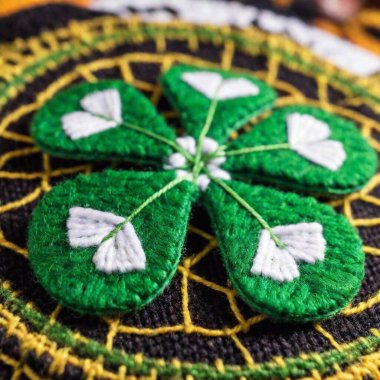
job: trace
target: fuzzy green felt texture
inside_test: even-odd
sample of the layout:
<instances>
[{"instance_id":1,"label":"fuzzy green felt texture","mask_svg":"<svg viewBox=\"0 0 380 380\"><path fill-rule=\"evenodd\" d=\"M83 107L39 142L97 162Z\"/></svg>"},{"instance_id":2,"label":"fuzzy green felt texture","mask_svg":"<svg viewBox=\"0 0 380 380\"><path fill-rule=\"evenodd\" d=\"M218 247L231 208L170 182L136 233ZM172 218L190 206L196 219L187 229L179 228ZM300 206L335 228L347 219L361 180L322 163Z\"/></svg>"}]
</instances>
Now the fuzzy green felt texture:
<instances>
[{"instance_id":1,"label":"fuzzy green felt texture","mask_svg":"<svg viewBox=\"0 0 380 380\"><path fill-rule=\"evenodd\" d=\"M145 162L151 164L158 164L173 151L164 143L156 140L130 129L123 125L86 137L74 140L67 136L62 127L62 117L69 113L82 110L80 102L86 95L102 90L117 89L120 95L122 106L122 118L124 122L135 124L149 131L153 131L170 140L175 140L174 130L166 125L165 121L158 113L150 101L140 92L133 87L121 81L113 80L111 81L101 81L94 83L81 83L59 93L42 107L33 119L31 133L37 144L45 151L53 155L66 158L92 160L120 160L134 162Z\"/></svg>"},{"instance_id":2,"label":"fuzzy green felt texture","mask_svg":"<svg viewBox=\"0 0 380 380\"><path fill-rule=\"evenodd\" d=\"M324 261L318 261L313 264L299 263L300 276L290 282L279 282L260 275L251 274L250 270L258 245L259 238L262 228L258 222L229 195L213 183L206 192L205 204L208 210L218 239L222 257L230 280L244 300L253 308L275 318L283 319L293 322L304 322L328 317L336 313L350 302L358 291L364 275L364 255L361 248L361 242L356 231L343 216L339 215L329 206L320 204L313 198L305 198L293 193L285 193L260 186L253 186L233 181L230 186L261 214L271 227L308 222L317 222L323 226L323 235L327 243Z\"/></svg>"},{"instance_id":3,"label":"fuzzy green felt texture","mask_svg":"<svg viewBox=\"0 0 380 380\"><path fill-rule=\"evenodd\" d=\"M122 274L106 274L97 270L91 260L98 247L82 248L72 248L68 242L66 222L69 216L69 209L74 206L91 208L101 211L111 212L119 216L126 217L148 197L175 178L174 173L169 171L160 173L113 171L109 170L104 172L88 176L82 175L73 180L66 181L49 192L34 211L29 231L29 252L31 263L40 282L59 303L81 312L96 314L108 314L116 312L130 312L147 304L167 286L175 273L181 254L195 188L191 182L183 182L163 195L134 218L132 222L146 254L146 268L142 271L134 271Z\"/></svg>"},{"instance_id":4,"label":"fuzzy green felt texture","mask_svg":"<svg viewBox=\"0 0 380 380\"><path fill-rule=\"evenodd\" d=\"M212 122L208 136L214 139L220 143L224 143L228 138L231 132L239 128L252 118L257 115L270 108L274 103L277 96L274 90L264 83L249 75L233 73L228 71L209 69L202 69L190 66L182 65L172 68L161 77L161 82L164 93L178 113L182 123L188 134L197 138L205 122L206 118L211 102L211 100L193 88L188 84L182 80L181 76L185 73L192 72L211 72L220 74L224 79L244 78L256 85L259 89L260 93L254 96L239 97L234 99L220 100L218 102L215 115Z\"/></svg>"},{"instance_id":5,"label":"fuzzy green felt texture","mask_svg":"<svg viewBox=\"0 0 380 380\"><path fill-rule=\"evenodd\" d=\"M289 114L296 113L311 115L320 120L327 123L331 131L330 139L339 141L343 144L346 155L346 159L341 167L336 171L330 170L309 161L290 149L256 153L229 157L223 168L236 174L235 176L261 183L265 182L270 183L293 190L305 190L323 195L346 194L362 188L377 171L377 156L374 150L360 133L358 129L352 122L318 108L300 105L276 109L269 117L253 127L252 131L242 135L228 146L228 150L240 149L249 146L257 146L284 143L288 142L286 118Z\"/></svg>"}]
</instances>

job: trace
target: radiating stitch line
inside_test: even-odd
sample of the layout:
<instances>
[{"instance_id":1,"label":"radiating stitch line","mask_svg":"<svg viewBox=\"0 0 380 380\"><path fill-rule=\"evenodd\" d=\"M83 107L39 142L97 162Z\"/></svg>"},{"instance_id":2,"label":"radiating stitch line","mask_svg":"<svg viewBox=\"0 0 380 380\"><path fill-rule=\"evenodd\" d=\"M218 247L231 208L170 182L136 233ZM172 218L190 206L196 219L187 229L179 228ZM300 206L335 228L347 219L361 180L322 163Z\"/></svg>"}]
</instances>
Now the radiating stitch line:
<instances>
[{"instance_id":1,"label":"radiating stitch line","mask_svg":"<svg viewBox=\"0 0 380 380\"><path fill-rule=\"evenodd\" d=\"M0 156L0 168L4 167L6 163L10 161L12 159L17 158L31 154L37 153L41 150L37 147L29 147L27 148L23 148L8 152Z\"/></svg>"},{"instance_id":2,"label":"radiating stitch line","mask_svg":"<svg viewBox=\"0 0 380 380\"><path fill-rule=\"evenodd\" d=\"M5 239L5 237L2 231L0 229L0 246L4 246L3 247L11 250L25 257L27 257L28 254L26 249L24 248L22 248L15 244Z\"/></svg>"},{"instance_id":3,"label":"radiating stitch line","mask_svg":"<svg viewBox=\"0 0 380 380\"><path fill-rule=\"evenodd\" d=\"M0 134L2 138L18 142L28 143L29 144L33 144L34 142L34 140L29 136L14 132L5 130Z\"/></svg>"},{"instance_id":4,"label":"radiating stitch line","mask_svg":"<svg viewBox=\"0 0 380 380\"><path fill-rule=\"evenodd\" d=\"M369 254L375 256L380 256L380 248L373 247L367 246L363 246L363 251L367 254Z\"/></svg>"},{"instance_id":5,"label":"radiating stitch line","mask_svg":"<svg viewBox=\"0 0 380 380\"><path fill-rule=\"evenodd\" d=\"M380 303L380 291L379 291L365 301L363 301L354 306L349 305L341 311L341 314L345 316L349 316L361 313L379 303Z\"/></svg>"},{"instance_id":6,"label":"radiating stitch line","mask_svg":"<svg viewBox=\"0 0 380 380\"><path fill-rule=\"evenodd\" d=\"M338 343L332 335L332 334L323 328L321 324L318 323L314 325L315 330L318 332L330 342L332 346L338 350L339 351L343 350L342 349L341 345Z\"/></svg>"},{"instance_id":7,"label":"radiating stitch line","mask_svg":"<svg viewBox=\"0 0 380 380\"><path fill-rule=\"evenodd\" d=\"M243 356L243 357L249 368L253 368L253 367L255 363L252 357L252 356L248 350L243 344L238 337L234 334L232 334L231 337L236 346L240 351Z\"/></svg>"}]
</instances>

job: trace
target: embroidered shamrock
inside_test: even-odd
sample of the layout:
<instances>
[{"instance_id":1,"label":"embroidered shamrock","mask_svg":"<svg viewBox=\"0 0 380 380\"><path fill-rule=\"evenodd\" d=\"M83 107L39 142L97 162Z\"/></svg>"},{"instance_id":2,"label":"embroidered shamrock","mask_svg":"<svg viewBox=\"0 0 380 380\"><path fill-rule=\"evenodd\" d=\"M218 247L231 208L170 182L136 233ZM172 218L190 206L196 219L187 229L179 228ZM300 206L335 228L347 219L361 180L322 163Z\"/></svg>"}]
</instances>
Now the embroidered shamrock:
<instances>
[{"instance_id":1,"label":"embroidered shamrock","mask_svg":"<svg viewBox=\"0 0 380 380\"><path fill-rule=\"evenodd\" d=\"M187 66L176 66L162 76L162 90L177 112L186 131L185 135L178 137L143 94L121 81L106 81L80 84L58 94L37 113L33 121L32 134L40 147L54 156L91 160L118 160L144 164L155 171L109 170L65 181L46 195L34 212L29 232L29 248L31 263L40 282L60 303L84 313L103 314L134 311L151 302L170 283L181 257L191 205L199 201L209 212L229 279L242 298L253 308L278 319L301 321L321 319L336 313L353 299L359 288L364 274L364 257L359 237L347 220L328 206L293 193L284 193L261 184L268 184L318 195L331 196L346 194L361 188L376 171L377 161L375 153L351 122L321 109L304 105L275 107L276 93L266 84L249 75ZM253 128L232 140L228 137L250 121ZM272 108L268 116L259 120L257 116Z\"/></svg>"}]
</instances>

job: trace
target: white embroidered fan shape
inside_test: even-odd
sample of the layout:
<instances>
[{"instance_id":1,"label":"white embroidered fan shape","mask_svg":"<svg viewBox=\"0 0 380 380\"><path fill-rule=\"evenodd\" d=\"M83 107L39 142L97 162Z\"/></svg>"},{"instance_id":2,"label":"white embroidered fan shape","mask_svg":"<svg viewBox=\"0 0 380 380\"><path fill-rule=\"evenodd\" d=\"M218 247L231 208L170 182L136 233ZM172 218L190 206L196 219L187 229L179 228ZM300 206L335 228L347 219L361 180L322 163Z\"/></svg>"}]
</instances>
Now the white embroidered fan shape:
<instances>
[{"instance_id":1,"label":"white embroidered fan shape","mask_svg":"<svg viewBox=\"0 0 380 380\"><path fill-rule=\"evenodd\" d=\"M79 139L85 137L116 127L122 122L122 109L120 95L116 89L110 89L93 93L86 96L79 102L84 111L77 111L64 115L61 120L64 132L73 140Z\"/></svg>"},{"instance_id":2,"label":"white embroidered fan shape","mask_svg":"<svg viewBox=\"0 0 380 380\"><path fill-rule=\"evenodd\" d=\"M101 271L108 274L115 273L124 273L134 271L141 271L145 269L146 265L146 257L140 240L136 233L132 224L128 223L112 237L107 240L103 241L104 238L114 230L116 226L125 221L124 218L109 212L100 211L90 208L76 207L72 207L69 212L70 215L67 221L68 235L71 247L76 248L85 248L99 246L92 260L97 270Z\"/></svg>"},{"instance_id":3,"label":"white embroidered fan shape","mask_svg":"<svg viewBox=\"0 0 380 380\"><path fill-rule=\"evenodd\" d=\"M267 230L262 230L257 251L254 257L251 269L251 273L267 277L280 282L289 282L300 276L297 262L304 262L309 264L313 264L317 261L323 261L325 256L326 242L323 236L323 228L321 224L317 223L300 223L284 226L278 226L272 229L273 232L285 246L285 248L279 248L271 237Z\"/></svg>"},{"instance_id":4,"label":"white embroidered fan shape","mask_svg":"<svg viewBox=\"0 0 380 380\"><path fill-rule=\"evenodd\" d=\"M258 95L260 91L256 85L250 81L244 78L234 78L224 79L220 74L213 72L188 72L181 75L182 80L188 84L193 88L207 97L207 98L212 99L224 100Z\"/></svg>"},{"instance_id":5,"label":"white embroidered fan shape","mask_svg":"<svg viewBox=\"0 0 380 380\"><path fill-rule=\"evenodd\" d=\"M310 115L297 113L288 115L287 120L288 139L290 147L300 155L312 162L333 171L339 170L346 158L346 153L341 142L329 139L331 132L328 124Z\"/></svg>"}]
</instances>

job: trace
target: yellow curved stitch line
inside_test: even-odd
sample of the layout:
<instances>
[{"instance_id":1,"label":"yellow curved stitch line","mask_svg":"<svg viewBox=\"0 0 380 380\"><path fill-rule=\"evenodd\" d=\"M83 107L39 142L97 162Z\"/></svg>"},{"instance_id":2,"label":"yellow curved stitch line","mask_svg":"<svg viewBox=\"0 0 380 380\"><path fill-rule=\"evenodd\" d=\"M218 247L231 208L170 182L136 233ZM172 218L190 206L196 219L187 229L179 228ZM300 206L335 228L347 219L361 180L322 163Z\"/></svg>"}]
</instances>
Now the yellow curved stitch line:
<instances>
[{"instance_id":1,"label":"yellow curved stitch line","mask_svg":"<svg viewBox=\"0 0 380 380\"><path fill-rule=\"evenodd\" d=\"M26 172L16 172L0 171L0 178L10 179L14 179L31 180L38 179L45 175L41 172L24 173ZM66 168L60 168L50 171L50 177L58 177L63 175L76 173L79 172L84 172L89 173L91 170L91 165L78 165L78 166Z\"/></svg>"},{"instance_id":2,"label":"yellow curved stitch line","mask_svg":"<svg viewBox=\"0 0 380 380\"><path fill-rule=\"evenodd\" d=\"M77 67L77 69L79 73L83 78L86 81L90 83L94 83L98 81L97 77L89 70L84 66L81 65Z\"/></svg>"},{"instance_id":3,"label":"yellow curved stitch line","mask_svg":"<svg viewBox=\"0 0 380 380\"><path fill-rule=\"evenodd\" d=\"M2 119L0 123L0 134L13 122L14 122L18 120L22 117L38 109L38 104L36 103L31 103L29 104L20 106L17 110L9 114Z\"/></svg>"},{"instance_id":4,"label":"yellow curved stitch line","mask_svg":"<svg viewBox=\"0 0 380 380\"><path fill-rule=\"evenodd\" d=\"M215 240L215 238L213 235L209 234L198 228L190 224L188 226L188 231L191 233L197 234L198 235L204 239L210 241Z\"/></svg>"},{"instance_id":5,"label":"yellow curved stitch line","mask_svg":"<svg viewBox=\"0 0 380 380\"><path fill-rule=\"evenodd\" d=\"M117 60L120 72L121 72L121 75L125 82L129 83L130 84L133 82L134 78L133 74L128 61L124 57L120 58Z\"/></svg>"},{"instance_id":6,"label":"yellow curved stitch line","mask_svg":"<svg viewBox=\"0 0 380 380\"><path fill-rule=\"evenodd\" d=\"M376 226L380 224L380 218L372 218L370 219L353 219L352 221L352 225L356 227L372 227Z\"/></svg>"},{"instance_id":7,"label":"yellow curved stitch line","mask_svg":"<svg viewBox=\"0 0 380 380\"><path fill-rule=\"evenodd\" d=\"M165 35L160 33L161 34L159 34L155 36L155 40L156 48L157 52L162 53L166 51L166 40Z\"/></svg>"},{"instance_id":8,"label":"yellow curved stitch line","mask_svg":"<svg viewBox=\"0 0 380 380\"><path fill-rule=\"evenodd\" d=\"M326 76L319 75L317 78L317 85L318 97L320 101L321 104L328 110L330 109L330 105L328 93L328 82Z\"/></svg>"},{"instance_id":9,"label":"yellow curved stitch line","mask_svg":"<svg viewBox=\"0 0 380 380\"><path fill-rule=\"evenodd\" d=\"M183 322L184 330L186 333L190 333L193 331L193 327L191 315L189 308L189 303L188 280L188 270L180 271L182 274L181 292L182 300L182 306ZM184 261L184 265L186 269L189 267L190 263L189 259L185 259Z\"/></svg>"},{"instance_id":10,"label":"yellow curved stitch line","mask_svg":"<svg viewBox=\"0 0 380 380\"><path fill-rule=\"evenodd\" d=\"M169 333L180 332L184 332L185 330L185 326L183 325L163 326L156 328L138 328L133 326L129 326L121 325L123 326L118 326L117 331L117 332L130 335L131 334L138 335L155 336L164 334Z\"/></svg>"},{"instance_id":11,"label":"yellow curved stitch line","mask_svg":"<svg viewBox=\"0 0 380 380\"><path fill-rule=\"evenodd\" d=\"M360 200L361 200L368 203L372 204L376 206L380 206L380 199L376 198L375 197L370 195L363 194L360 196Z\"/></svg>"},{"instance_id":12,"label":"yellow curved stitch line","mask_svg":"<svg viewBox=\"0 0 380 380\"><path fill-rule=\"evenodd\" d=\"M49 322L50 324L54 324L56 321L59 314L62 310L62 306L58 304L51 314L49 320Z\"/></svg>"},{"instance_id":13,"label":"yellow curved stitch line","mask_svg":"<svg viewBox=\"0 0 380 380\"><path fill-rule=\"evenodd\" d=\"M8 241L4 236L3 232L0 229L0 246L4 246L3 247L11 250L25 257L27 257L28 253L26 249L24 248L22 248L17 245L13 243Z\"/></svg>"},{"instance_id":14,"label":"yellow curved stitch line","mask_svg":"<svg viewBox=\"0 0 380 380\"><path fill-rule=\"evenodd\" d=\"M365 301L363 301L354 306L350 305L345 308L341 311L341 314L345 316L349 316L361 313L366 310L372 307L380 302L380 291L379 291Z\"/></svg>"},{"instance_id":15,"label":"yellow curved stitch line","mask_svg":"<svg viewBox=\"0 0 380 380\"><path fill-rule=\"evenodd\" d=\"M268 84L271 85L275 83L278 75L278 73L280 62L280 57L276 54L271 54L268 61L268 69L267 74L265 79Z\"/></svg>"},{"instance_id":16,"label":"yellow curved stitch line","mask_svg":"<svg viewBox=\"0 0 380 380\"><path fill-rule=\"evenodd\" d=\"M152 93L150 99L153 104L157 106L160 100L162 93L162 87L160 86L156 86L156 87ZM165 55L164 59L160 65L160 73L161 75L165 73L172 65L173 61L171 57Z\"/></svg>"},{"instance_id":17,"label":"yellow curved stitch line","mask_svg":"<svg viewBox=\"0 0 380 380\"><path fill-rule=\"evenodd\" d=\"M369 254L375 256L380 256L380 248L373 247L367 246L363 246L363 251L367 254Z\"/></svg>"},{"instance_id":18,"label":"yellow curved stitch line","mask_svg":"<svg viewBox=\"0 0 380 380\"><path fill-rule=\"evenodd\" d=\"M325 338L329 341L331 345L339 351L343 350L342 349L342 346L337 342L331 333L330 333L325 329L324 329L320 323L318 323L314 325L315 330L318 332Z\"/></svg>"},{"instance_id":19,"label":"yellow curved stitch line","mask_svg":"<svg viewBox=\"0 0 380 380\"><path fill-rule=\"evenodd\" d=\"M41 180L41 187L42 191L46 192L50 191L51 187L49 182L50 182L51 171L50 162L50 158L48 154L44 153L42 154L43 174Z\"/></svg>"},{"instance_id":20,"label":"yellow curved stitch line","mask_svg":"<svg viewBox=\"0 0 380 380\"><path fill-rule=\"evenodd\" d=\"M12 209L21 207L33 201L39 197L42 191L41 187L37 187L36 189L24 197L12 202L2 205L0 205L0 214L8 211Z\"/></svg>"},{"instance_id":21,"label":"yellow curved stitch line","mask_svg":"<svg viewBox=\"0 0 380 380\"><path fill-rule=\"evenodd\" d=\"M0 168L4 167L7 162L15 158L21 157L27 155L40 152L39 148L37 147L29 147L27 148L23 148L8 152L0 156Z\"/></svg>"},{"instance_id":22,"label":"yellow curved stitch line","mask_svg":"<svg viewBox=\"0 0 380 380\"><path fill-rule=\"evenodd\" d=\"M231 40L227 40L224 44L224 50L222 54L221 64L221 68L225 70L227 70L231 69L232 64L235 51L235 43Z\"/></svg>"},{"instance_id":23,"label":"yellow curved stitch line","mask_svg":"<svg viewBox=\"0 0 380 380\"><path fill-rule=\"evenodd\" d=\"M248 350L242 343L234 333L233 335L232 333L231 338L237 347L241 352L244 359L249 368L251 368L251 370L254 366L254 361L249 351Z\"/></svg>"},{"instance_id":24,"label":"yellow curved stitch line","mask_svg":"<svg viewBox=\"0 0 380 380\"><path fill-rule=\"evenodd\" d=\"M21 172L16 172L0 171L0 178L9 179L17 179L28 180L32 180L40 178L44 174L40 172L29 173Z\"/></svg>"},{"instance_id":25,"label":"yellow curved stitch line","mask_svg":"<svg viewBox=\"0 0 380 380\"><path fill-rule=\"evenodd\" d=\"M29 143L34 143L33 139L29 136L14 132L8 131L3 131L3 133L1 135L2 138L18 142Z\"/></svg>"},{"instance_id":26,"label":"yellow curved stitch line","mask_svg":"<svg viewBox=\"0 0 380 380\"><path fill-rule=\"evenodd\" d=\"M113 347L113 342L115 337L119 331L119 326L121 322L119 317L118 317L114 319L106 322L109 324L109 330L107 334L106 341L105 345L108 350L111 351Z\"/></svg>"},{"instance_id":27,"label":"yellow curved stitch line","mask_svg":"<svg viewBox=\"0 0 380 380\"><path fill-rule=\"evenodd\" d=\"M189 266L190 268L195 265L197 264L208 255L211 251L217 247L217 243L215 238L214 240L211 240L209 244L204 247L201 251L194 255L190 258L190 262Z\"/></svg>"}]
</instances>

